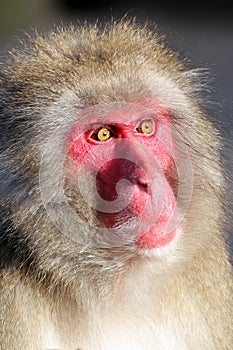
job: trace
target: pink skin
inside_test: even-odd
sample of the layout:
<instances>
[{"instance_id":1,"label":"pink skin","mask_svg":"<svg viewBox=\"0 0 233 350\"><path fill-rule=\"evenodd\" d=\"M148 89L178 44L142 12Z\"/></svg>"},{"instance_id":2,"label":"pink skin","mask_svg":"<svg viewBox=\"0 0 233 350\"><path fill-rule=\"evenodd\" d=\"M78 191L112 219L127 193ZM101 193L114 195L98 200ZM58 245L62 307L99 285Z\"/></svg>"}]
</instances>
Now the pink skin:
<instances>
[{"instance_id":1,"label":"pink skin","mask_svg":"<svg viewBox=\"0 0 233 350\"><path fill-rule=\"evenodd\" d=\"M108 124L98 124L84 132L80 132L80 125L74 128L69 139L69 154L76 162L79 167L87 153L93 150L96 145L101 145L103 154L108 150L110 145L114 145L117 139L123 139L134 142L129 143L129 151L136 160L141 156L134 146L137 141L143 148L149 150L154 159L141 160L146 164L155 161L159 165L164 176L164 200L161 212L157 216L153 208L152 199L151 202L151 210L146 210L146 217L143 213L143 220L149 223L144 232L140 232L136 239L136 245L141 248L154 248L167 245L175 236L176 231L171 232L167 232L168 223L173 213L176 204L176 200L173 189L169 183L169 174L175 166L171 154L172 146L171 127L170 118L164 113L158 120L154 121L154 131L149 135L137 132L136 129L141 122L146 119L144 115L140 116L142 118L136 124L131 122L127 124L120 121ZM150 196L150 179L147 178L144 170L134 163L126 159L114 159L114 153L111 160L103 164L100 149L99 158L95 160L95 166L98 170L96 185L99 193L102 198L107 201L112 201L117 198L116 185L121 179L128 179L132 184L132 199L129 205L119 213L102 213L106 227L114 228L122 217L126 220L141 215ZM102 127L106 127L112 130L112 135L108 140L100 142L93 139L93 134Z\"/></svg>"}]
</instances>

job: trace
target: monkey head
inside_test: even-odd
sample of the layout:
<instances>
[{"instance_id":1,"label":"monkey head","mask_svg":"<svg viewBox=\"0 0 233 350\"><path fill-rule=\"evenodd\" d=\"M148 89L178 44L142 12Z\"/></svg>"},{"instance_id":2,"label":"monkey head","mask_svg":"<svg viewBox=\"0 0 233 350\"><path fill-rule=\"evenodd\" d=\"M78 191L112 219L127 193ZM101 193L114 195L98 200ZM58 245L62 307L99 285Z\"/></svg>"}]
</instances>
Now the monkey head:
<instances>
[{"instance_id":1,"label":"monkey head","mask_svg":"<svg viewBox=\"0 0 233 350\"><path fill-rule=\"evenodd\" d=\"M41 262L36 266L42 266L46 259L46 270L52 271L59 265L60 273L68 267L73 271L84 261L91 264L107 269L112 261L117 266L138 255L147 254L169 264L176 259L179 250L179 260L188 259L211 234L214 227L221 224L221 202L212 200L224 187L219 165L217 132L201 110L201 92L204 86L199 81L201 74L198 70L188 69L173 52L167 49L155 32L146 27L140 28L130 22L120 22L112 27L108 25L102 32L96 27L63 30L33 39L23 52L15 52L2 74L4 115L7 122L4 137L8 146L8 161L15 159L15 171L20 179L25 179L25 191L5 195L5 201L13 203L10 210L16 213L12 218L15 227L23 230L25 249ZM215 155L210 160L206 156L212 147ZM205 210L210 206L217 206L213 211Z\"/></svg>"}]
</instances>

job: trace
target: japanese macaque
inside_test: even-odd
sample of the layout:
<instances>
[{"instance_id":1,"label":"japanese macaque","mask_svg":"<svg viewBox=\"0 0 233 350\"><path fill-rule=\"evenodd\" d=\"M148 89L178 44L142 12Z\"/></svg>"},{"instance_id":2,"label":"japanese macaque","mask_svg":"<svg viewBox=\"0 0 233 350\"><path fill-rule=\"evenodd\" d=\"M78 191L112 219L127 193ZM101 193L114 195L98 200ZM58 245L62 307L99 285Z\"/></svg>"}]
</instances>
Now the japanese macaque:
<instances>
[{"instance_id":1,"label":"japanese macaque","mask_svg":"<svg viewBox=\"0 0 233 350\"><path fill-rule=\"evenodd\" d=\"M205 88L205 72L191 68L181 62L178 56L165 47L160 37L147 26L140 27L133 21L119 21L100 29L97 25L78 28L58 29L44 36L37 35L11 54L0 71L1 151L1 227L0 250L1 257L0 332L0 350L40 350L45 349L80 350L231 350L233 342L232 285L231 268L224 238L225 214L225 181L220 159L221 139L216 128L203 111L202 93Z\"/></svg>"}]
</instances>

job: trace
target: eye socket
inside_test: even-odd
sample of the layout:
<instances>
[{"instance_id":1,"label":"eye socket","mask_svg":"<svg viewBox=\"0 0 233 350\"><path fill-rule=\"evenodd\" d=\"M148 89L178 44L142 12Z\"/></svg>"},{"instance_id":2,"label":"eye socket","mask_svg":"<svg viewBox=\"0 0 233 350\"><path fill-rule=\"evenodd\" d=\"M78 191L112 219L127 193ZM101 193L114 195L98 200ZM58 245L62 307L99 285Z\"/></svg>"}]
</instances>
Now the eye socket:
<instances>
[{"instance_id":1,"label":"eye socket","mask_svg":"<svg viewBox=\"0 0 233 350\"><path fill-rule=\"evenodd\" d=\"M142 121L139 125L136 130L137 130L137 132L145 134L149 134L153 133L154 129L154 124L152 120L146 120Z\"/></svg>"},{"instance_id":2,"label":"eye socket","mask_svg":"<svg viewBox=\"0 0 233 350\"><path fill-rule=\"evenodd\" d=\"M108 140L112 135L111 129L110 131L108 128L103 127L98 130L99 131L94 132L91 136L91 138L97 141L103 142Z\"/></svg>"}]
</instances>

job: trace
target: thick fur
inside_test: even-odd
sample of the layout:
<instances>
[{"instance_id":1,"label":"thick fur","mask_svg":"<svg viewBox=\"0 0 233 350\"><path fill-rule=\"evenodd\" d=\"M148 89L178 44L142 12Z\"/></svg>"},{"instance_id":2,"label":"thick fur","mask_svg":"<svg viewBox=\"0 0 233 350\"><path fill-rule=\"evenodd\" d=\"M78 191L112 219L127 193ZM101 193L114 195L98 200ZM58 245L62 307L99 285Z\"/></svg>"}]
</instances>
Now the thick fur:
<instances>
[{"instance_id":1,"label":"thick fur","mask_svg":"<svg viewBox=\"0 0 233 350\"><path fill-rule=\"evenodd\" d=\"M131 22L118 22L110 25L101 30L96 26L80 28L59 29L43 37L38 35L23 46L20 51L13 52L0 72L1 114L1 215L0 346L1 350L37 350L58 348L64 350L114 350L118 349L151 350L231 350L233 342L232 307L232 274L223 235L224 219L224 181L219 156L221 141L215 128L202 111L202 87L201 72L185 67L174 53L167 49L154 31ZM72 116L84 108L99 103L125 102L134 103L139 102L167 110L172 117L175 130L184 143L188 146L193 165L194 179L192 200L176 239L168 247L143 251L127 246L115 248L95 248L92 243L83 246L61 234L50 220L42 204L39 187L39 163L48 138L59 125L72 125ZM86 220L92 220L92 213L86 211Z\"/></svg>"}]
</instances>

